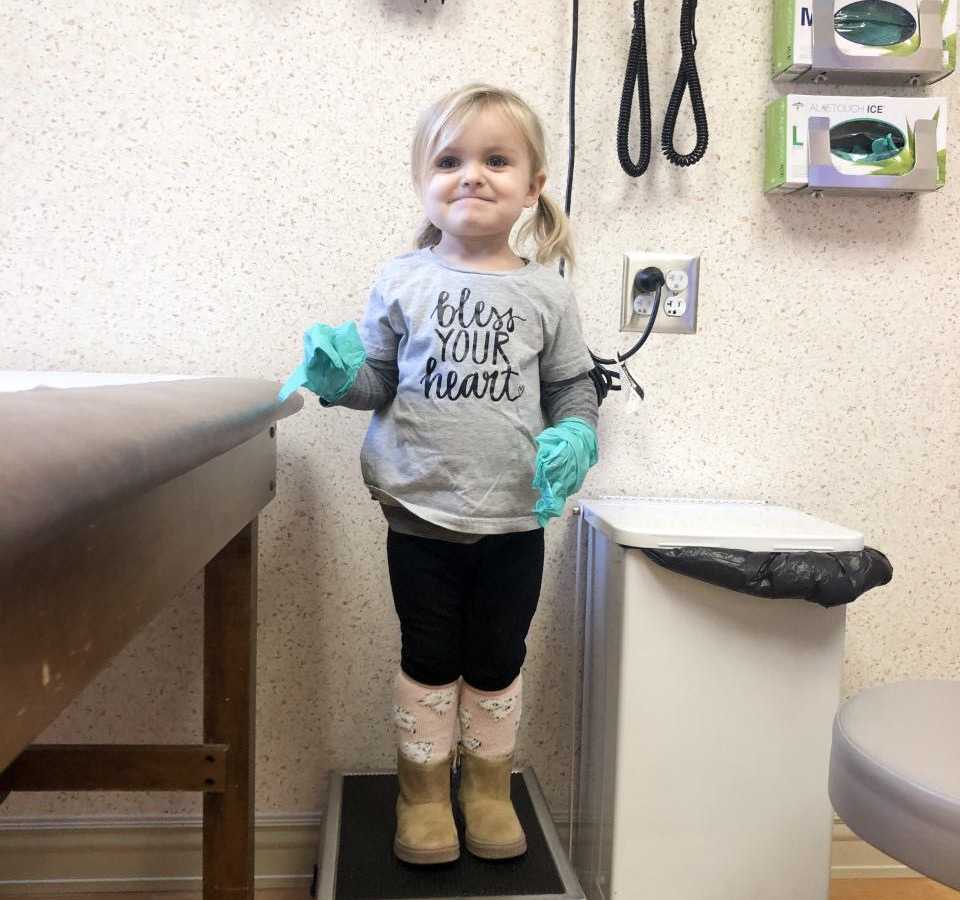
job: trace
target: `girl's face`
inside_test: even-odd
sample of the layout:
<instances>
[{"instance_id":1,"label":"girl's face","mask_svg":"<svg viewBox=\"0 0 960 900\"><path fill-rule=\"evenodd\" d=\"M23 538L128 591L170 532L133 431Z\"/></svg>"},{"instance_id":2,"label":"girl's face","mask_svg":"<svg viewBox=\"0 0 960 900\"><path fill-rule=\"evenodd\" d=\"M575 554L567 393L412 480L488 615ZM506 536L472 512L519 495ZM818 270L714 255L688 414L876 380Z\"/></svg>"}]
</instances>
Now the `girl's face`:
<instances>
[{"instance_id":1,"label":"girl's face","mask_svg":"<svg viewBox=\"0 0 960 900\"><path fill-rule=\"evenodd\" d=\"M523 211L536 203L545 182L545 173L531 174L530 158L517 127L501 111L488 109L477 114L453 143L441 147L428 161L422 188L422 197L427 218L443 232L465 238L509 236L512 227Z\"/></svg>"}]
</instances>

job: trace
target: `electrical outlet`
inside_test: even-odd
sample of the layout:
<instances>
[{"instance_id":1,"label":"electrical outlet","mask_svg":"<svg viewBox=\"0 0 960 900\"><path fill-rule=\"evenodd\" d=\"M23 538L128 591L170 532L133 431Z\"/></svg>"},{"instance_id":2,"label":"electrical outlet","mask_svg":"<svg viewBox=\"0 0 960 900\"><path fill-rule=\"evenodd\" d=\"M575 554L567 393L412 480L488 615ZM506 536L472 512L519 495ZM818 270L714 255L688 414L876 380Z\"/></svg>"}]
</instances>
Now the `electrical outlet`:
<instances>
[{"instance_id":1,"label":"electrical outlet","mask_svg":"<svg viewBox=\"0 0 960 900\"><path fill-rule=\"evenodd\" d=\"M644 332L653 309L655 294L635 294L633 286L636 273L648 267L656 267L663 272L666 282L661 291L660 307L653 328L654 332L682 334L695 334L697 329L697 317L700 257L657 253L629 252L623 256L622 312L620 332Z\"/></svg>"}]
</instances>

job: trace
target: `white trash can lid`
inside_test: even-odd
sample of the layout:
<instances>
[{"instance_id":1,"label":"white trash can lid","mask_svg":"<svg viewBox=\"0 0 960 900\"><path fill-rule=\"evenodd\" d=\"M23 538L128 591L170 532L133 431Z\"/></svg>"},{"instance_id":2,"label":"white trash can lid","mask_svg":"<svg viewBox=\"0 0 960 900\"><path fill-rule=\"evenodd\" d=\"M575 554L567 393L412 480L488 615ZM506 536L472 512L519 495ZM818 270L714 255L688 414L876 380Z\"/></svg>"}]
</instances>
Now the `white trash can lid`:
<instances>
[{"instance_id":1,"label":"white trash can lid","mask_svg":"<svg viewBox=\"0 0 960 900\"><path fill-rule=\"evenodd\" d=\"M678 498L604 497L597 499L580 499L578 504L587 523L605 534L618 545L641 548L711 547L763 552L860 551L865 547L862 533L818 519L795 509L758 502Z\"/></svg>"}]
</instances>

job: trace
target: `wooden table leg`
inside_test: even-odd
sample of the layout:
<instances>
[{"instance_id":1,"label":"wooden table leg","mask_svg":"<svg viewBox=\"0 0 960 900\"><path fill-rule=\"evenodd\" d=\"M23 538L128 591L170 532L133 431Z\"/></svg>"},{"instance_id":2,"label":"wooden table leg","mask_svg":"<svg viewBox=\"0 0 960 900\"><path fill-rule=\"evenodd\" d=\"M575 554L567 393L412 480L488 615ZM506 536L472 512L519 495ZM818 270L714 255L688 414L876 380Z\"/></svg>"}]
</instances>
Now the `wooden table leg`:
<instances>
[{"instance_id":1,"label":"wooden table leg","mask_svg":"<svg viewBox=\"0 0 960 900\"><path fill-rule=\"evenodd\" d=\"M203 794L203 900L254 900L255 711L257 599L257 519L245 526L205 567L204 642L204 742L228 744L226 760L226 791Z\"/></svg>"}]
</instances>

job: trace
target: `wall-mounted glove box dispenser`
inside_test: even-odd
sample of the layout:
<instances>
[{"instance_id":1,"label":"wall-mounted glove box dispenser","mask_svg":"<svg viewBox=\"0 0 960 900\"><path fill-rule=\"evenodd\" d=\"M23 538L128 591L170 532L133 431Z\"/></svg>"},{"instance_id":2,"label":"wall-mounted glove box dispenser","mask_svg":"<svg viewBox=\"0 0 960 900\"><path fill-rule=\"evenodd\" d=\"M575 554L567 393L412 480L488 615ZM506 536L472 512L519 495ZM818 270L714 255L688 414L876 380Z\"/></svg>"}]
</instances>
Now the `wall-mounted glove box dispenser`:
<instances>
[{"instance_id":1,"label":"wall-mounted glove box dispenser","mask_svg":"<svg viewBox=\"0 0 960 900\"><path fill-rule=\"evenodd\" d=\"M909 98L833 96L788 94L767 104L766 115L764 191L771 194L800 191L856 194L935 191L945 184L946 156L946 99L933 97Z\"/></svg>"},{"instance_id":2,"label":"wall-mounted glove box dispenser","mask_svg":"<svg viewBox=\"0 0 960 900\"><path fill-rule=\"evenodd\" d=\"M948 76L956 66L958 0L774 0L773 79L777 81L828 83L915 85L931 83Z\"/></svg>"}]
</instances>

